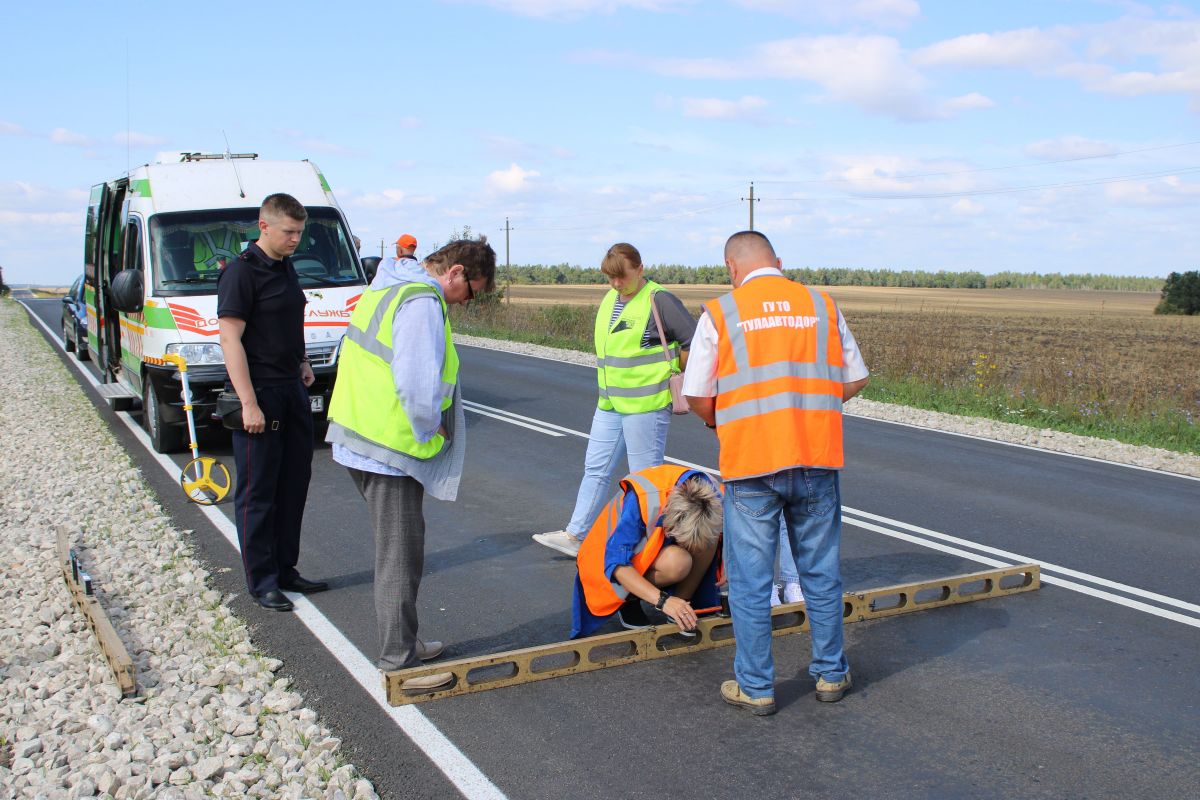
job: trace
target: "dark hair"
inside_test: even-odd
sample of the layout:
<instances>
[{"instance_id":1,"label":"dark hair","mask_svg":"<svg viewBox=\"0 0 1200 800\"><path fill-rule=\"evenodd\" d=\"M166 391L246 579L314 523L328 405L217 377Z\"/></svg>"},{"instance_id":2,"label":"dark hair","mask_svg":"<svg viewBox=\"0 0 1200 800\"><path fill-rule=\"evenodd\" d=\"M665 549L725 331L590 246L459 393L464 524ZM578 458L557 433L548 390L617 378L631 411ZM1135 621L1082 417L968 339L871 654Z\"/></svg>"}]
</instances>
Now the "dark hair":
<instances>
[{"instance_id":1,"label":"dark hair","mask_svg":"<svg viewBox=\"0 0 1200 800\"><path fill-rule=\"evenodd\" d=\"M260 219L275 220L285 216L297 221L303 222L307 219L308 214L304 206L291 195L284 193L276 193L268 196L264 199L260 209Z\"/></svg>"},{"instance_id":2,"label":"dark hair","mask_svg":"<svg viewBox=\"0 0 1200 800\"><path fill-rule=\"evenodd\" d=\"M466 280L471 281L486 277L485 293L493 291L495 286L496 255L492 247L487 243L485 235L475 239L462 239L451 241L425 258L425 262L435 275L441 275L457 263L464 266Z\"/></svg>"}]
</instances>

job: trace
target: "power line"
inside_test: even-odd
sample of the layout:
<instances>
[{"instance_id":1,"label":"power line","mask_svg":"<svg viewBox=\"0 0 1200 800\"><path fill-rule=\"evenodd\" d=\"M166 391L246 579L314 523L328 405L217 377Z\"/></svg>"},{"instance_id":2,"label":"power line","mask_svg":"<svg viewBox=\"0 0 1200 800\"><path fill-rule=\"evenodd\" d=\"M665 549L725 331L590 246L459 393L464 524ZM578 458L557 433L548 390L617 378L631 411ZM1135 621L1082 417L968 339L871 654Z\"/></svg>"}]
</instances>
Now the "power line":
<instances>
[{"instance_id":1,"label":"power line","mask_svg":"<svg viewBox=\"0 0 1200 800\"><path fill-rule=\"evenodd\" d=\"M940 177L1052 165L1104 158L1113 158L1128 155L1174 148L1200 145L1200 140L1188 142L1100 154L1028 163L947 171L884 176L892 180L905 180L934 177ZM815 179L795 180L787 179L759 180L758 183L787 184L817 184L852 183L864 180L864 178L829 178L827 179Z\"/></svg>"}]
</instances>

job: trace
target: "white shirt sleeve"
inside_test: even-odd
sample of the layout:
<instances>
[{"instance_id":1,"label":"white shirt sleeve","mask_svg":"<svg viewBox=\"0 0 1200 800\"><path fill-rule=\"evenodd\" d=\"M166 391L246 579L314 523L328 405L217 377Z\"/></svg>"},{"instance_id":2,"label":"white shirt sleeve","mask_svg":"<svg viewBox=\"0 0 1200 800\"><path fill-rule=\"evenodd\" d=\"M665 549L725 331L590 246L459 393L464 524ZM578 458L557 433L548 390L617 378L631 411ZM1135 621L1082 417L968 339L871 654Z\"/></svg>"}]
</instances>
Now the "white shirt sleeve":
<instances>
[{"instance_id":1,"label":"white shirt sleeve","mask_svg":"<svg viewBox=\"0 0 1200 800\"><path fill-rule=\"evenodd\" d=\"M868 377L869 372L858 346L855 338L849 329L839 307L837 321L840 340L842 344L844 368L843 383L851 383Z\"/></svg>"},{"instance_id":2,"label":"white shirt sleeve","mask_svg":"<svg viewBox=\"0 0 1200 800\"><path fill-rule=\"evenodd\" d=\"M444 323L437 298L430 296L418 296L402 304L396 312L393 327L393 351L392 372L398 399L410 422L417 442L428 442L438 431L442 423L441 404L446 395L441 378L445 355Z\"/></svg>"},{"instance_id":3,"label":"white shirt sleeve","mask_svg":"<svg viewBox=\"0 0 1200 800\"><path fill-rule=\"evenodd\" d=\"M709 315L705 310L701 315L692 338L683 384L683 392L684 396L703 397L716 397L717 371L717 333Z\"/></svg>"}]
</instances>

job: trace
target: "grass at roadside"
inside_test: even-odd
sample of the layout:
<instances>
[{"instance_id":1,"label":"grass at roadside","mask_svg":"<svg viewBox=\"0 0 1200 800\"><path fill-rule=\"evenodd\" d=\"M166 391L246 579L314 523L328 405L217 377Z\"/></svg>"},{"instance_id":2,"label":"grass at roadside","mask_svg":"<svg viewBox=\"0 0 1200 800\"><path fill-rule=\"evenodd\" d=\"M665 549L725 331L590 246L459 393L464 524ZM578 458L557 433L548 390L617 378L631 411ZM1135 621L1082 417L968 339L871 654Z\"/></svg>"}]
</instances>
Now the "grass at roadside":
<instances>
[{"instance_id":1,"label":"grass at roadside","mask_svg":"<svg viewBox=\"0 0 1200 800\"><path fill-rule=\"evenodd\" d=\"M1200 352L1200 318L1114 317L1097 314L1025 315L1009 313L967 314L942 311L880 311L846 314L873 375L864 397L869 399L1080 434L1188 453L1200 453L1200 372L1194 368L1195 353ZM594 308L580 305L537 305L486 303L452 312L455 332L591 352Z\"/></svg>"}]
</instances>

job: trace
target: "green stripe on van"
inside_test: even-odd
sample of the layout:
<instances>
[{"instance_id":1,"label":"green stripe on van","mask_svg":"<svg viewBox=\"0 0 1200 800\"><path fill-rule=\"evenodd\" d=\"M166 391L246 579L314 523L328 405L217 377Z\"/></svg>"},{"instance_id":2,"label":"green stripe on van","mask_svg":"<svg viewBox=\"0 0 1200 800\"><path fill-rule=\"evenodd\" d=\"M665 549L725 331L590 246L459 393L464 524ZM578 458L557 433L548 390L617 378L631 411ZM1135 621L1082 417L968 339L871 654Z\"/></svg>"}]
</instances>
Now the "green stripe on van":
<instances>
[{"instance_id":1,"label":"green stripe on van","mask_svg":"<svg viewBox=\"0 0 1200 800\"><path fill-rule=\"evenodd\" d=\"M138 179L130 181L130 193L136 195L148 198L152 196L149 179Z\"/></svg>"},{"instance_id":2,"label":"green stripe on van","mask_svg":"<svg viewBox=\"0 0 1200 800\"><path fill-rule=\"evenodd\" d=\"M331 192L331 188L327 181L325 177L322 173L318 172L318 176L321 184L325 192Z\"/></svg>"},{"instance_id":3,"label":"green stripe on van","mask_svg":"<svg viewBox=\"0 0 1200 800\"><path fill-rule=\"evenodd\" d=\"M144 320L147 327L168 330L176 330L176 325L169 308L146 307L144 310Z\"/></svg>"}]
</instances>

